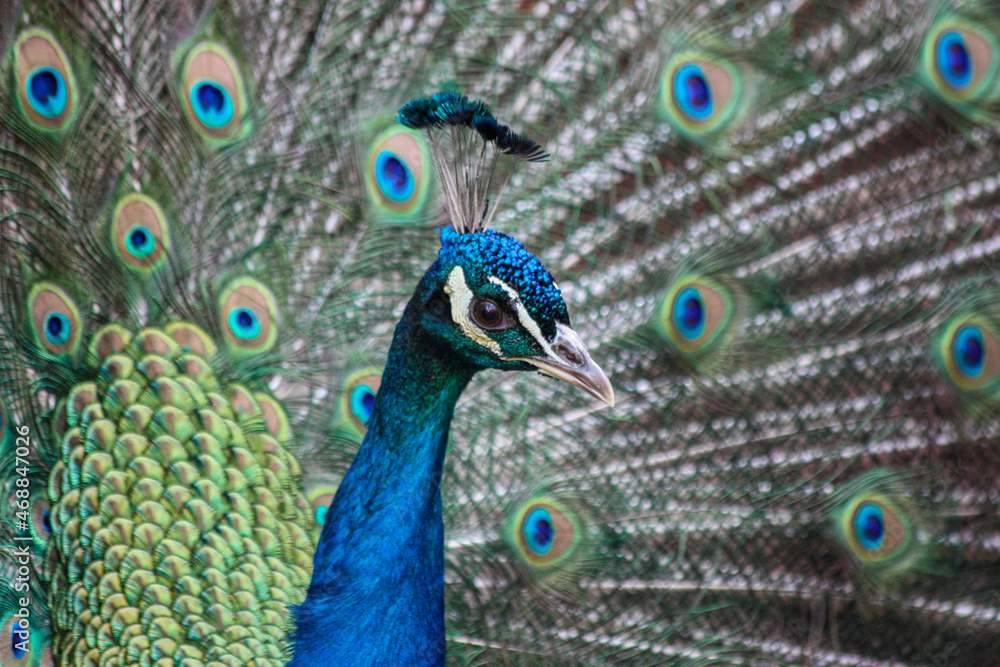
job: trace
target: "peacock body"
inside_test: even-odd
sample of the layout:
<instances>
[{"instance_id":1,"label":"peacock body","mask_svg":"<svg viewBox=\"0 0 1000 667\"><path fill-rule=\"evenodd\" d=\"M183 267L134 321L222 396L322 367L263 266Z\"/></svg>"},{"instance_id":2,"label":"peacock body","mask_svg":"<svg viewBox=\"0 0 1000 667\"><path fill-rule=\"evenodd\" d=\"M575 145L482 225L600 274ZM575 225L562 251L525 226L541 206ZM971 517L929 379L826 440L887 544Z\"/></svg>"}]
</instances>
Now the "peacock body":
<instances>
[{"instance_id":1,"label":"peacock body","mask_svg":"<svg viewBox=\"0 0 1000 667\"><path fill-rule=\"evenodd\" d=\"M4 515L0 553L0 665L267 665L300 664L961 666L1000 664L1000 441L1000 313L996 254L1000 248L1000 7L990 2L782 2L266 3L23 1L0 6L0 460ZM533 370L526 342L522 308L546 342L583 340L616 389L613 409L551 377L480 369ZM403 104L444 89L443 100L480 99L543 146L493 128L480 108L462 117L499 155L442 128L426 133ZM461 326L455 294L496 299L518 326L488 335ZM497 174L491 188L468 169Z\"/></svg>"}]
</instances>

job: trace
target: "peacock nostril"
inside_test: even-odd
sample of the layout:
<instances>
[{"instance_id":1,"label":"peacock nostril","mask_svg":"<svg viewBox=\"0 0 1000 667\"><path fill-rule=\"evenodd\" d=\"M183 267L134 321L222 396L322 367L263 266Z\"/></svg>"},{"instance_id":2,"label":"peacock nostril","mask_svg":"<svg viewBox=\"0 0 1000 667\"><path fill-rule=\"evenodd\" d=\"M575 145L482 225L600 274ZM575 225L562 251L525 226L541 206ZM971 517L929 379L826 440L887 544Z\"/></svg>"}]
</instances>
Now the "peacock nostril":
<instances>
[{"instance_id":1,"label":"peacock nostril","mask_svg":"<svg viewBox=\"0 0 1000 667\"><path fill-rule=\"evenodd\" d=\"M554 345L553 350L563 359L574 365L582 365L584 361L579 353L567 344L561 342Z\"/></svg>"}]
</instances>

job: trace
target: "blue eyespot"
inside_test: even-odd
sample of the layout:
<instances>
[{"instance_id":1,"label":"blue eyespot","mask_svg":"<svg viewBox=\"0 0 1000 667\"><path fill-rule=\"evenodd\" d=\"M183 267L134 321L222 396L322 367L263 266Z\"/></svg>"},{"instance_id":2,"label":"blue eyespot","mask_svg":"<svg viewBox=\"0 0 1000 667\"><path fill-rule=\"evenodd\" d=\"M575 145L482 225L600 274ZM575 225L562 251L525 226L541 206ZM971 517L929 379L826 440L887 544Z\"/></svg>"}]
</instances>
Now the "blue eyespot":
<instances>
[{"instance_id":1,"label":"blue eyespot","mask_svg":"<svg viewBox=\"0 0 1000 667\"><path fill-rule=\"evenodd\" d=\"M699 291L693 287L687 287L676 297L674 309L674 320L679 332L686 338L692 340L696 339L703 334L705 326L704 306Z\"/></svg>"},{"instance_id":2,"label":"blue eyespot","mask_svg":"<svg viewBox=\"0 0 1000 667\"><path fill-rule=\"evenodd\" d=\"M216 129L223 128L232 121L235 113L233 102L228 92L219 84L209 80L199 80L191 87L190 98L191 105L199 121L209 128Z\"/></svg>"},{"instance_id":3,"label":"blue eyespot","mask_svg":"<svg viewBox=\"0 0 1000 667\"><path fill-rule=\"evenodd\" d=\"M62 74L50 67L42 67L32 72L26 81L27 97L34 111L44 118L55 118L66 110L68 99L68 89Z\"/></svg>"},{"instance_id":4,"label":"blue eyespot","mask_svg":"<svg viewBox=\"0 0 1000 667\"><path fill-rule=\"evenodd\" d=\"M983 334L979 327L968 325L961 328L955 336L953 344L953 351L955 362L959 371L969 377L978 377L982 372L985 366L986 359Z\"/></svg>"},{"instance_id":5,"label":"blue eyespot","mask_svg":"<svg viewBox=\"0 0 1000 667\"><path fill-rule=\"evenodd\" d=\"M857 540L863 548L869 551L876 551L882 546L885 536L885 525L883 511L878 505L869 503L861 506L855 514L854 524Z\"/></svg>"},{"instance_id":6,"label":"blue eyespot","mask_svg":"<svg viewBox=\"0 0 1000 667\"><path fill-rule=\"evenodd\" d=\"M528 516L524 523L524 529L527 546L538 555L544 555L548 553L554 543L555 531L550 513L545 508L535 508Z\"/></svg>"},{"instance_id":7,"label":"blue eyespot","mask_svg":"<svg viewBox=\"0 0 1000 667\"><path fill-rule=\"evenodd\" d=\"M46 317L45 332L47 340L54 345L61 345L65 344L70 340L72 333L70 322L66 316L60 313L51 313Z\"/></svg>"},{"instance_id":8,"label":"blue eyespot","mask_svg":"<svg viewBox=\"0 0 1000 667\"><path fill-rule=\"evenodd\" d=\"M261 326L256 316L251 310L244 308L238 308L230 312L228 320L231 331L238 338L244 340L251 340L257 338L261 333Z\"/></svg>"},{"instance_id":9,"label":"blue eyespot","mask_svg":"<svg viewBox=\"0 0 1000 667\"><path fill-rule=\"evenodd\" d=\"M673 88L675 99L681 111L695 121L702 121L708 119L714 113L714 103L711 88L700 66L691 62L678 68L674 76Z\"/></svg>"},{"instance_id":10,"label":"blue eyespot","mask_svg":"<svg viewBox=\"0 0 1000 667\"><path fill-rule=\"evenodd\" d=\"M378 154L375 163L375 170L376 180L379 188L386 197L393 201L400 202L408 200L413 194L416 186L415 180L404 162L390 151L383 151Z\"/></svg>"},{"instance_id":11,"label":"blue eyespot","mask_svg":"<svg viewBox=\"0 0 1000 667\"><path fill-rule=\"evenodd\" d=\"M22 648L28 640L28 630L21 627L19 621L12 622L11 631L10 645L12 657L16 660L20 660L28 654L28 650Z\"/></svg>"},{"instance_id":12,"label":"blue eyespot","mask_svg":"<svg viewBox=\"0 0 1000 667\"><path fill-rule=\"evenodd\" d=\"M361 384L353 389L351 396L351 409L354 414L363 424L367 425L372 413L375 399L375 395L368 386Z\"/></svg>"},{"instance_id":13,"label":"blue eyespot","mask_svg":"<svg viewBox=\"0 0 1000 667\"><path fill-rule=\"evenodd\" d=\"M43 526L47 534L51 534L52 530L51 521L51 512L49 508L43 511L42 520Z\"/></svg>"},{"instance_id":14,"label":"blue eyespot","mask_svg":"<svg viewBox=\"0 0 1000 667\"><path fill-rule=\"evenodd\" d=\"M973 76L973 68L970 54L960 33L954 31L950 31L945 33L939 38L936 51L936 64L939 72L949 86L960 89L966 88L971 83Z\"/></svg>"},{"instance_id":15,"label":"blue eyespot","mask_svg":"<svg viewBox=\"0 0 1000 667\"><path fill-rule=\"evenodd\" d=\"M317 524L321 526L325 525L325 521L329 508L326 506L319 506L315 508L314 517Z\"/></svg>"},{"instance_id":16,"label":"blue eyespot","mask_svg":"<svg viewBox=\"0 0 1000 667\"><path fill-rule=\"evenodd\" d=\"M149 256L156 250L156 245L154 237L145 227L137 226L132 229L128 234L126 238L126 246L129 252L134 256L141 259Z\"/></svg>"}]
</instances>

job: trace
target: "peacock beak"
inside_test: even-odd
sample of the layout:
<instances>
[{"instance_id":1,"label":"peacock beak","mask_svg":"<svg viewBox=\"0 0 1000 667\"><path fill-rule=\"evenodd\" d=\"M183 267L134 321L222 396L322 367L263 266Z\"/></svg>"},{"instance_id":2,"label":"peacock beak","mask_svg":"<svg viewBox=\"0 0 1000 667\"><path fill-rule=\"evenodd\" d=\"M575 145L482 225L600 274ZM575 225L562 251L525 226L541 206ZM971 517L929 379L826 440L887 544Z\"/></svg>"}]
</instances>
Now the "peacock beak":
<instances>
[{"instance_id":1,"label":"peacock beak","mask_svg":"<svg viewBox=\"0 0 1000 667\"><path fill-rule=\"evenodd\" d=\"M586 347L574 330L562 324L557 324L557 333L549 348L552 353L533 357L521 357L515 359L535 365L540 372L578 387L613 407L615 402L613 387L602 369L593 361Z\"/></svg>"}]
</instances>

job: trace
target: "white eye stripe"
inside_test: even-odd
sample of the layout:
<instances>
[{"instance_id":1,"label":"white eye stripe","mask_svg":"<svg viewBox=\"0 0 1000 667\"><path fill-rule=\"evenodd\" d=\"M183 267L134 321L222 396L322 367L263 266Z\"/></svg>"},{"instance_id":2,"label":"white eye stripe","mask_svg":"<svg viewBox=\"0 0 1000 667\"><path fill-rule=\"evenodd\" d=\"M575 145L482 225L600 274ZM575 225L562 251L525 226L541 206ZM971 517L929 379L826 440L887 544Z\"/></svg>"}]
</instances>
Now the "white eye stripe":
<instances>
[{"instance_id":1,"label":"white eye stripe","mask_svg":"<svg viewBox=\"0 0 1000 667\"><path fill-rule=\"evenodd\" d=\"M456 266L450 273L444 289L450 300L452 320L458 325L466 336L496 354L500 359L504 359L499 344L489 337L470 320L468 316L469 307L474 295L465 280L464 271L461 266Z\"/></svg>"},{"instance_id":2,"label":"white eye stripe","mask_svg":"<svg viewBox=\"0 0 1000 667\"><path fill-rule=\"evenodd\" d=\"M521 324L532 336L539 344L545 352L551 358L558 358L542 334L540 328L524 307L516 291L498 278L491 276L489 281L500 286L508 295L515 308L519 320Z\"/></svg>"}]
</instances>

